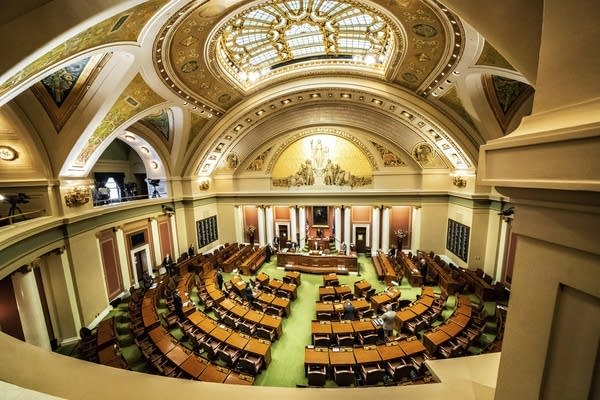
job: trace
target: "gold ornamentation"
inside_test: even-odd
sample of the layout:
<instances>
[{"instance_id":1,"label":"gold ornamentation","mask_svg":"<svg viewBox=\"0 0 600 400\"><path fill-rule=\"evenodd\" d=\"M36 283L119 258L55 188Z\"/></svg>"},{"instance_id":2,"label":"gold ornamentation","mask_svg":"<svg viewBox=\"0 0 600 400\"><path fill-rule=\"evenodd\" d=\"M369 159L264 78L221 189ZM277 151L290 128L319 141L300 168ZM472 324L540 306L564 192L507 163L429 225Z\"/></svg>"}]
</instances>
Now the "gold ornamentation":
<instances>
[{"instance_id":1,"label":"gold ornamentation","mask_svg":"<svg viewBox=\"0 0 600 400\"><path fill-rule=\"evenodd\" d=\"M165 101L149 87L139 73L132 81L117 100L102 121L88 140L87 145L79 155L73 166L79 167L83 167L96 149L107 137L124 123L136 115L151 107ZM132 98L136 98L135 105L131 102Z\"/></svg>"},{"instance_id":2,"label":"gold ornamentation","mask_svg":"<svg viewBox=\"0 0 600 400\"><path fill-rule=\"evenodd\" d=\"M390 150L382 145L373 141L371 141L380 154L384 162L384 166L391 167L406 166L406 164L395 154Z\"/></svg>"},{"instance_id":3,"label":"gold ornamentation","mask_svg":"<svg viewBox=\"0 0 600 400\"><path fill-rule=\"evenodd\" d=\"M69 207L78 207L85 204L89 202L91 195L91 189L87 186L82 185L74 188L69 192L66 193L64 197L66 205Z\"/></svg>"},{"instance_id":4,"label":"gold ornamentation","mask_svg":"<svg viewBox=\"0 0 600 400\"><path fill-rule=\"evenodd\" d=\"M452 181L453 185L459 188L462 188L466 186L467 182L465 178L461 176L457 175L453 176L452 177Z\"/></svg>"},{"instance_id":5,"label":"gold ornamentation","mask_svg":"<svg viewBox=\"0 0 600 400\"><path fill-rule=\"evenodd\" d=\"M18 158L18 153L16 150L9 146L2 145L1 147L0 145L0 159L2 160L9 161L13 161Z\"/></svg>"},{"instance_id":6,"label":"gold ornamentation","mask_svg":"<svg viewBox=\"0 0 600 400\"><path fill-rule=\"evenodd\" d=\"M265 160L272 148L269 148L257 156L247 168L247 170L252 171L261 171L264 167L264 162Z\"/></svg>"},{"instance_id":7,"label":"gold ornamentation","mask_svg":"<svg viewBox=\"0 0 600 400\"><path fill-rule=\"evenodd\" d=\"M199 189L203 191L209 190L210 186L210 181L208 180L204 180L199 183Z\"/></svg>"}]
</instances>

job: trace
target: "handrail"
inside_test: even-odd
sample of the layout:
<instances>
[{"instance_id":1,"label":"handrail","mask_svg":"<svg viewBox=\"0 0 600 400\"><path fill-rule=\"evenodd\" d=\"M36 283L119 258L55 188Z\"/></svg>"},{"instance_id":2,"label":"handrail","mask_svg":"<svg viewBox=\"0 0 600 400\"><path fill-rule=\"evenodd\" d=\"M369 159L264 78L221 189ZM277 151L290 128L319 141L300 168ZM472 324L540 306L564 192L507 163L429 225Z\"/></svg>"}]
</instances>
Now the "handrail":
<instances>
[{"instance_id":1,"label":"handrail","mask_svg":"<svg viewBox=\"0 0 600 400\"><path fill-rule=\"evenodd\" d=\"M23 221L26 220L25 216L33 214L40 213L38 212L45 213L47 209L40 209L38 210L37 210L21 213L16 214L4 217L0 217L0 227L2 224L2 222L8 220L10 225L11 224L13 223L13 219L22 218L23 218ZM14 221L17 222L23 222L21 221Z\"/></svg>"}]
</instances>

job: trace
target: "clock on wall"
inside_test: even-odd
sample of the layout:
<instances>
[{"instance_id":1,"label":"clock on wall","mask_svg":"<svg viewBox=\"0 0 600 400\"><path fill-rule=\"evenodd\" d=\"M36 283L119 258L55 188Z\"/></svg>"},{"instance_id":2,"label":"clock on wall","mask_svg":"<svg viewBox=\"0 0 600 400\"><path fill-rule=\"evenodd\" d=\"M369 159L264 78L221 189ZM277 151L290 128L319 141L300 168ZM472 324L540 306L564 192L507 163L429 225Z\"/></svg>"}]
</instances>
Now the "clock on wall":
<instances>
[{"instance_id":1,"label":"clock on wall","mask_svg":"<svg viewBox=\"0 0 600 400\"><path fill-rule=\"evenodd\" d=\"M3 160L10 161L14 160L18 157L18 153L11 147L2 145L1 147L0 145L0 159Z\"/></svg>"}]
</instances>

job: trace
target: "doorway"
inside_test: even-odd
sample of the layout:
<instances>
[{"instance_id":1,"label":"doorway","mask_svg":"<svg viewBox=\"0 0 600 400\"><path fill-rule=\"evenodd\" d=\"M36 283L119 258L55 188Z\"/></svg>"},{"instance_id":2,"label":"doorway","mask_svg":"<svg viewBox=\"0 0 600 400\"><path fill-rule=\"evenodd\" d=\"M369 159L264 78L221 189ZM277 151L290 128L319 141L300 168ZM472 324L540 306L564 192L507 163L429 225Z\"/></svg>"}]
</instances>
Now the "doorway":
<instances>
[{"instance_id":1,"label":"doorway","mask_svg":"<svg viewBox=\"0 0 600 400\"><path fill-rule=\"evenodd\" d=\"M356 227L355 230L355 235L356 239L355 241L356 249L357 253L365 253L366 249L366 234L367 228L365 227Z\"/></svg>"},{"instance_id":2,"label":"doorway","mask_svg":"<svg viewBox=\"0 0 600 400\"><path fill-rule=\"evenodd\" d=\"M287 244L290 239L289 238L289 234L288 229L289 229L288 225L284 224L278 224L277 227L277 235L279 238L279 246L280 248L285 247L287 247Z\"/></svg>"},{"instance_id":3,"label":"doorway","mask_svg":"<svg viewBox=\"0 0 600 400\"><path fill-rule=\"evenodd\" d=\"M131 262L133 267L132 269L133 271L134 285L137 289L139 287L139 283L143 278L143 272L146 271L152 276L152 269L150 259L150 249L148 244L135 248L130 251Z\"/></svg>"}]
</instances>

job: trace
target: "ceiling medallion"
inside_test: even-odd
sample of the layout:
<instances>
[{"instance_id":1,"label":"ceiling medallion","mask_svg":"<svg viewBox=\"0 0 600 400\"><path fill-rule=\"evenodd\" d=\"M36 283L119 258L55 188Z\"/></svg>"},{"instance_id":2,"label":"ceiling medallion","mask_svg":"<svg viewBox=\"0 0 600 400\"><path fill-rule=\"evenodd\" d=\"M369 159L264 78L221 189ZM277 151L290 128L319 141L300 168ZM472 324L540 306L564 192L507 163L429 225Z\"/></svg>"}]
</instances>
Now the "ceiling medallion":
<instances>
[{"instance_id":1,"label":"ceiling medallion","mask_svg":"<svg viewBox=\"0 0 600 400\"><path fill-rule=\"evenodd\" d=\"M8 161L12 161L18 158L18 152L10 146L6 146L2 145L1 147L0 145L0 159L3 160Z\"/></svg>"}]
</instances>

